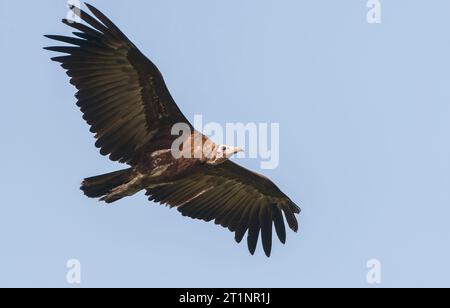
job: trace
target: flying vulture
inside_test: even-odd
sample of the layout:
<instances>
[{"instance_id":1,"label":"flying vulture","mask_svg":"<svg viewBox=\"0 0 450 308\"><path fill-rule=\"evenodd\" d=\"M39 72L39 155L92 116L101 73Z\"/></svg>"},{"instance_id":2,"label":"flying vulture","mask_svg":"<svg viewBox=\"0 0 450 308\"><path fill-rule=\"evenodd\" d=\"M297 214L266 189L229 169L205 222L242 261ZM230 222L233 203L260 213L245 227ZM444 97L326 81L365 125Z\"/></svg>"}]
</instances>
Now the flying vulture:
<instances>
[{"instance_id":1,"label":"flying vulture","mask_svg":"<svg viewBox=\"0 0 450 308\"><path fill-rule=\"evenodd\" d=\"M301 211L275 184L265 177L241 167L228 159L241 150L231 146L214 144L211 140L196 131L175 103L157 67L147 58L140 51L110 19L93 6L86 4L93 16L76 7L70 7L85 23L64 19L63 23L75 29L73 37L53 35L45 35L51 39L70 44L65 46L49 47L45 49L66 54L51 59L60 63L70 77L70 81L77 89L77 104L96 139L96 145L102 154L114 161L129 164L127 169L85 179L80 187L86 196L110 203L145 189L149 200L177 208L183 216L214 222L235 233L235 240L239 243L247 232L248 251L254 255L260 233L265 254L269 257L271 252L273 225L280 242L286 243L285 219L290 228L297 233L298 223L295 215ZM172 135L172 126L182 122L194 132L181 144L180 151L194 155L174 155L172 145L177 136Z\"/></svg>"}]
</instances>

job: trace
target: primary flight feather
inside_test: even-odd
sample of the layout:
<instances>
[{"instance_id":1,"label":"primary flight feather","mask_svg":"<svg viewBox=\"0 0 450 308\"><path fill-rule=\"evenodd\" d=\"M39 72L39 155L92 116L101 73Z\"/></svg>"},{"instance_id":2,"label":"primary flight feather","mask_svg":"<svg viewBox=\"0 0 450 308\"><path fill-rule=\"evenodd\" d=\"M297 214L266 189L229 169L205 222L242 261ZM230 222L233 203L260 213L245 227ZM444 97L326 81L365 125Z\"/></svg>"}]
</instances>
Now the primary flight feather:
<instances>
[{"instance_id":1,"label":"primary flight feather","mask_svg":"<svg viewBox=\"0 0 450 308\"><path fill-rule=\"evenodd\" d=\"M298 229L296 215L301 211L273 182L230 161L229 158L241 150L231 146L217 145L194 129L173 100L157 67L141 53L113 22L93 6L86 4L95 17L76 7L71 8L86 24L64 19L64 23L77 30L74 37L46 35L50 39L70 44L70 46L46 47L46 49L66 54L51 59L60 63L70 77L70 82L79 90L76 94L77 104L96 139L96 144L102 155L108 155L111 160L129 164L127 169L85 179L80 189L89 197L98 198L108 204L145 189L149 200L175 207L185 216L206 221L213 221L235 233L235 239L239 244L246 233L249 252L254 254L260 234L265 254L270 257L273 227L282 244L286 241L285 221L295 233ZM171 135L172 127L180 122L193 130L183 143L181 150L193 155L177 157L171 147L178 136Z\"/></svg>"}]
</instances>

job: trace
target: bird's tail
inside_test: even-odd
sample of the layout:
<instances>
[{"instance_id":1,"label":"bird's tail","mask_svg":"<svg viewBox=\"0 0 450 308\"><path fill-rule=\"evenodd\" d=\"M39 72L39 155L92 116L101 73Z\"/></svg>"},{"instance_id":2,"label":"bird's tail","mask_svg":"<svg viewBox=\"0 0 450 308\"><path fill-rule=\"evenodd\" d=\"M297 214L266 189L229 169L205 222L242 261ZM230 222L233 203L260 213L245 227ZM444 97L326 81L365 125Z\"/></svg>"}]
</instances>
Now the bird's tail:
<instances>
[{"instance_id":1,"label":"bird's tail","mask_svg":"<svg viewBox=\"0 0 450 308\"><path fill-rule=\"evenodd\" d=\"M111 193L111 191L129 182L132 178L133 173L131 168L123 170L114 172L102 175L86 178L82 183L80 188L84 193L87 196L91 198L98 198L102 197L104 201L104 197ZM110 200L110 202L116 201L121 198L118 198L114 200Z\"/></svg>"}]
</instances>

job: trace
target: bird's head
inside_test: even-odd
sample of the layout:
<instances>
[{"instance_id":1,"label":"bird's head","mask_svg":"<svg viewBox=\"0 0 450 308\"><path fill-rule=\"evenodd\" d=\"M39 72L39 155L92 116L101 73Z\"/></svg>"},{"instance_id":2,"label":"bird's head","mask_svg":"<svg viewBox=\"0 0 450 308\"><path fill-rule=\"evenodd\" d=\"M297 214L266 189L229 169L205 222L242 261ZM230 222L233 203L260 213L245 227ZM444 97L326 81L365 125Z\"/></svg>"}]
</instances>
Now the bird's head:
<instances>
[{"instance_id":1,"label":"bird's head","mask_svg":"<svg viewBox=\"0 0 450 308\"><path fill-rule=\"evenodd\" d=\"M244 152L242 151L244 150L238 147L234 147L226 145L217 145L215 148L213 155L211 157L212 159L208 162L211 164L215 165L220 164L224 162L228 159L232 157L234 155L240 152Z\"/></svg>"}]
</instances>

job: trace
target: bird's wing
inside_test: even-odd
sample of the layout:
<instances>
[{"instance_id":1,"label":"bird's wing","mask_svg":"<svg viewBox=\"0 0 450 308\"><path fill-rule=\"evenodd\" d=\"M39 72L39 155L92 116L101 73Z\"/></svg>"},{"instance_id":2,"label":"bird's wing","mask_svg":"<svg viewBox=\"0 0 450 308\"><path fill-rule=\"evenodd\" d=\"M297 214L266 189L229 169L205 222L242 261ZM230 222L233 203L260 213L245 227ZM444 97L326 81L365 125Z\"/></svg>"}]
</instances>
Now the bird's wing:
<instances>
[{"instance_id":1,"label":"bird's wing","mask_svg":"<svg viewBox=\"0 0 450 308\"><path fill-rule=\"evenodd\" d=\"M78 100L77 104L83 113L83 117L91 127L91 132L95 133L96 145L103 155L109 155L113 161L131 163L137 156L140 149L162 130L169 130L173 124L182 122L192 127L173 100L157 67L137 49L135 45L102 13L94 7L86 4L96 18L77 8L71 8L87 25L63 19L64 24L79 30L73 33L76 37L71 37L48 35L46 37L62 42L72 44L69 46L44 48L49 50L69 54L51 59L60 62L71 78L70 82L78 89L76 96Z\"/></svg>"},{"instance_id":2,"label":"bird's wing","mask_svg":"<svg viewBox=\"0 0 450 308\"><path fill-rule=\"evenodd\" d=\"M298 223L295 214L300 213L300 208L291 201L273 182L261 175L252 172L230 161L228 161L220 165L204 167L204 169L177 180L148 187L147 193L149 200L175 207L185 216L206 221L215 220L215 223L224 227L235 233L235 238L238 243L242 240L246 232L248 232L247 240L250 253L254 254L260 231L265 254L270 257L272 241L272 226L274 226L280 242L285 243L286 235L283 213L290 228L296 232L298 228Z\"/></svg>"}]
</instances>

